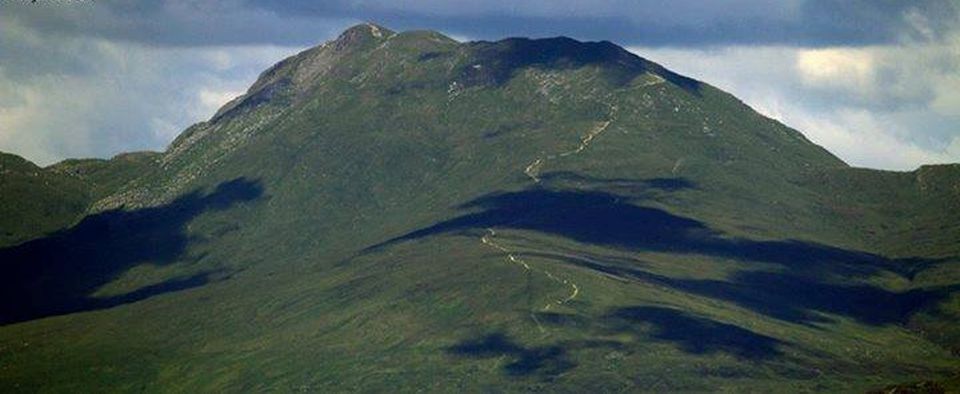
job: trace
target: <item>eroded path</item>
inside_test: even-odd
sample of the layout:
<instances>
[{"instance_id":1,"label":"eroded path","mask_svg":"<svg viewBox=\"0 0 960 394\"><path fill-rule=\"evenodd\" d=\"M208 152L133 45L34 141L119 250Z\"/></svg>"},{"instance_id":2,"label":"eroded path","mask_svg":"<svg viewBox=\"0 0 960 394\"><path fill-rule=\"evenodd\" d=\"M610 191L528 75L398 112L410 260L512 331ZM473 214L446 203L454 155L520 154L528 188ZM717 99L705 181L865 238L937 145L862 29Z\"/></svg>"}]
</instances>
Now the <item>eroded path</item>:
<instances>
[{"instance_id":1,"label":"eroded path","mask_svg":"<svg viewBox=\"0 0 960 394\"><path fill-rule=\"evenodd\" d=\"M571 280L559 277L545 269L536 269L529 264L516 252L493 240L497 234L495 230L487 227L487 233L481 237L481 242L506 254L507 260L522 267L526 272L536 272L546 276L552 281L569 288L569 292L566 297L550 301L540 308L540 312L548 312L554 305L562 306L576 299L580 294L580 287ZM584 151L594 139L608 129L613 120L617 110L617 106L612 106L608 120L599 122L585 133L576 148L558 153L550 154L537 158L524 168L524 174L535 183L540 183L539 173L542 167L549 161L578 154ZM531 311L530 316L542 333L546 332L536 315L537 312Z\"/></svg>"},{"instance_id":2,"label":"eroded path","mask_svg":"<svg viewBox=\"0 0 960 394\"><path fill-rule=\"evenodd\" d=\"M592 128L582 137L578 146L574 149L555 154L550 154L536 159L524 169L524 173L536 183L540 182L539 174L541 169L546 162L560 158L578 154L585 150L595 138L604 132L608 127L612 121L612 117L616 110L614 106L611 111L611 119L606 121L600 122Z\"/></svg>"},{"instance_id":3,"label":"eroded path","mask_svg":"<svg viewBox=\"0 0 960 394\"><path fill-rule=\"evenodd\" d=\"M570 287L571 291L567 297L551 301L543 306L540 311L545 312L549 311L554 304L561 306L575 299L579 295L580 290L578 285L566 279L562 279L554 275L549 271L545 269L534 269L515 252L493 240L497 234L495 230L491 228L487 228L487 233L481 238L481 242L486 245L493 247L506 254L509 261L522 267L525 271L532 272L539 272L558 284ZM536 315L532 310L530 316L541 332L546 332Z\"/></svg>"}]
</instances>

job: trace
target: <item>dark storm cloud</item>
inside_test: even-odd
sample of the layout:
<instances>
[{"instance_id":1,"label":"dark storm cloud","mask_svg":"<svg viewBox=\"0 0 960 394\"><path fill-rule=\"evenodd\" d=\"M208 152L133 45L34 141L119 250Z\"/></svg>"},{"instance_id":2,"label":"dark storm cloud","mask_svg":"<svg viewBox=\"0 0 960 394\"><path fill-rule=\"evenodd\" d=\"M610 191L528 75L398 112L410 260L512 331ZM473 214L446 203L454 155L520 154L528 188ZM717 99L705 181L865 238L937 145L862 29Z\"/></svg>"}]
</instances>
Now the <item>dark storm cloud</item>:
<instances>
[{"instance_id":1,"label":"dark storm cloud","mask_svg":"<svg viewBox=\"0 0 960 394\"><path fill-rule=\"evenodd\" d=\"M27 29L46 35L70 38L79 36L94 37L114 41L124 41L164 46L208 46L272 44L281 45L309 45L328 39L352 21L313 15L301 17L281 14L247 4L238 0L182 1L136 1L98 0L72 2L50 1L7 3L0 4L4 12L0 17L5 23L16 23Z\"/></svg>"},{"instance_id":2,"label":"dark storm cloud","mask_svg":"<svg viewBox=\"0 0 960 394\"><path fill-rule=\"evenodd\" d=\"M564 0L533 0L447 1L434 0L379 2L354 0L312 1L230 0L129 2L100 0L67 4L60 2L20 4L16 16L19 21L39 30L69 34L83 34L161 45L221 45L254 44L309 45L330 37L349 24L359 21L374 21L398 30L426 28L474 38L492 39L507 36L546 36L563 35L592 40L610 40L625 45L666 46L768 45L815 46L881 44L906 39L935 40L958 24L957 4L951 0L795 0L773 1L615 0L599 2Z\"/></svg>"},{"instance_id":3,"label":"dark storm cloud","mask_svg":"<svg viewBox=\"0 0 960 394\"><path fill-rule=\"evenodd\" d=\"M856 0L759 1L752 0L718 1L681 0L669 1L652 0L612 1L593 3L558 0L519 3L515 1L488 1L478 5L469 2L445 1L402 2L402 7L359 1L333 1L320 3L302 0L279 2L264 0L250 0L249 4L273 12L301 16L308 15L371 19L400 28L429 27L473 37L494 38L510 35L542 36L567 35L585 39L606 39L626 45L669 46L690 46L744 44L781 44L803 46L856 45L887 43L902 39L938 39L947 31L958 24L957 5L949 0L894 1Z\"/></svg>"}]
</instances>

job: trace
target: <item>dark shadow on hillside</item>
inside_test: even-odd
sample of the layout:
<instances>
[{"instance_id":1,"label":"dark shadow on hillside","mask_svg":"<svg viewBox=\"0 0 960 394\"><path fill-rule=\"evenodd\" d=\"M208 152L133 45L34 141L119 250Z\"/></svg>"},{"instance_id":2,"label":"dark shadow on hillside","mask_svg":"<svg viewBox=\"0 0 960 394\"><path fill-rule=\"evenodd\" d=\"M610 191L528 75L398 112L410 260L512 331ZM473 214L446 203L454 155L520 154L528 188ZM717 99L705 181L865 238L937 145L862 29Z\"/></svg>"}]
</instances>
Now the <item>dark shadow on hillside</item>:
<instances>
[{"instance_id":1,"label":"dark shadow on hillside","mask_svg":"<svg viewBox=\"0 0 960 394\"><path fill-rule=\"evenodd\" d=\"M890 272L907 277L915 271L914 265L924 262L892 260L877 255L795 240L761 241L726 236L696 220L675 215L663 210L635 205L630 202L631 197L600 191L553 190L538 188L516 192L492 194L464 204L461 208L472 212L398 237L378 246L445 233L474 232L487 228L528 230L567 238L582 243L632 251L649 251L679 254L696 254L740 261L762 262L779 266L776 272L742 271L725 280L675 279L636 269L606 266L604 262L586 260L574 255L556 256L577 264L609 273L624 275L623 269L635 280L652 281L691 293L729 301L766 315L796 323L809 323L824 320L816 311L846 316L867 324L900 323L917 311L946 297L954 288L921 289L897 292L863 283L863 279L875 274Z\"/></svg>"},{"instance_id":2,"label":"dark shadow on hillside","mask_svg":"<svg viewBox=\"0 0 960 394\"><path fill-rule=\"evenodd\" d=\"M575 367L575 364L566 357L567 350L561 346L533 347L525 347L510 340L505 334L495 333L471 340L468 340L447 349L449 353L457 356L475 358L488 358L506 356L511 357L512 361L503 367L505 373L512 376L545 375L557 375Z\"/></svg>"},{"instance_id":3,"label":"dark shadow on hillside","mask_svg":"<svg viewBox=\"0 0 960 394\"><path fill-rule=\"evenodd\" d=\"M570 352L591 348L605 348L620 349L624 347L620 342L605 340L592 340L560 341L554 344L546 346L525 346L516 342L503 333L497 332L466 340L446 349L447 353L457 357L475 358L480 359L502 357L509 357L512 361L503 366L503 372L508 375L516 377L529 376L551 377L561 374L576 367L575 363L567 358Z\"/></svg>"},{"instance_id":4,"label":"dark shadow on hillside","mask_svg":"<svg viewBox=\"0 0 960 394\"><path fill-rule=\"evenodd\" d=\"M619 308L603 318L608 330L631 333L642 338L650 337L655 340L673 343L685 352L693 354L704 354L722 352L747 360L761 360L773 358L783 354L778 348L782 341L734 325L718 322L705 318L692 315L676 309L647 306Z\"/></svg>"},{"instance_id":5,"label":"dark shadow on hillside","mask_svg":"<svg viewBox=\"0 0 960 394\"><path fill-rule=\"evenodd\" d=\"M538 321L557 327L575 327L581 330L589 330L607 337L612 335L629 334L641 343L649 340L672 343L686 353L699 355L715 353L725 353L744 360L759 361L777 358L784 355L779 346L787 344L779 339L768 336L731 324L716 321L706 317L694 315L678 309L654 306L632 306L611 309L603 315L593 318L572 314L564 314L552 312L537 312ZM627 346L619 342L613 343L606 341L605 346L621 348Z\"/></svg>"},{"instance_id":6,"label":"dark shadow on hillside","mask_svg":"<svg viewBox=\"0 0 960 394\"><path fill-rule=\"evenodd\" d=\"M633 198L601 191L587 191L533 189L516 192L490 194L460 206L465 210L477 211L415 231L389 241L387 243L419 238L440 233L492 227L500 227L529 230L561 236L580 242L624 249L699 254L743 260L769 262L804 270L819 268L832 270L841 269L844 274L869 274L881 269L888 261L876 255L798 241L755 241L724 236L696 220L675 215L663 210L635 205L629 201ZM836 267L832 262L847 263Z\"/></svg>"},{"instance_id":7,"label":"dark shadow on hillside","mask_svg":"<svg viewBox=\"0 0 960 394\"><path fill-rule=\"evenodd\" d=\"M550 313L538 314L544 323L555 325L576 324L604 336L628 334L641 341L650 340L674 344L683 352L696 355L723 353L748 361L764 361L784 356L779 348L784 342L740 327L689 314L679 310L661 307L645 306L616 308L595 319L582 319L572 315L568 316ZM456 357L477 359L508 358L508 362L502 366L503 374L515 377L535 376L545 378L562 374L578 366L569 358L578 351L599 348L623 351L630 351L630 346L624 342L609 340L564 340L540 346L529 346L521 344L502 333L496 332L465 340L446 349L447 353Z\"/></svg>"},{"instance_id":8,"label":"dark shadow on hillside","mask_svg":"<svg viewBox=\"0 0 960 394\"><path fill-rule=\"evenodd\" d=\"M782 320L804 324L827 321L819 312L851 317L862 323L876 325L891 323L905 323L911 315L930 305L945 299L952 292L960 290L960 286L919 289L897 292L874 286L854 283L846 284L830 283L815 275L806 275L785 272L743 271L735 273L726 280L684 279L673 278L628 266L614 258L609 259L556 253L532 252L520 254L525 257L535 257L555 260L593 270L617 278L653 283L704 297L728 301L759 313Z\"/></svg>"},{"instance_id":9,"label":"dark shadow on hillside","mask_svg":"<svg viewBox=\"0 0 960 394\"><path fill-rule=\"evenodd\" d=\"M547 186L559 188L575 188L579 190L598 190L623 196L629 196L633 198L647 197L655 193L666 193L697 189L697 185L688 179L676 177L644 179L640 180L621 178L607 178L591 177L576 173L563 171L557 171L540 175L541 182Z\"/></svg>"},{"instance_id":10,"label":"dark shadow on hillside","mask_svg":"<svg viewBox=\"0 0 960 394\"><path fill-rule=\"evenodd\" d=\"M0 250L0 325L76 312L107 308L137 301L157 295L201 286L209 282L219 272L209 271L148 286L126 294L110 297L92 297L96 291L132 267L142 264L169 264L181 258L191 240L185 233L186 225L194 218L206 211L224 210L240 202L256 200L262 196L263 190L259 182L240 178L220 184L213 192L205 195L195 192L182 196L166 205L129 211L115 210L89 216L73 227L44 238Z\"/></svg>"}]
</instances>

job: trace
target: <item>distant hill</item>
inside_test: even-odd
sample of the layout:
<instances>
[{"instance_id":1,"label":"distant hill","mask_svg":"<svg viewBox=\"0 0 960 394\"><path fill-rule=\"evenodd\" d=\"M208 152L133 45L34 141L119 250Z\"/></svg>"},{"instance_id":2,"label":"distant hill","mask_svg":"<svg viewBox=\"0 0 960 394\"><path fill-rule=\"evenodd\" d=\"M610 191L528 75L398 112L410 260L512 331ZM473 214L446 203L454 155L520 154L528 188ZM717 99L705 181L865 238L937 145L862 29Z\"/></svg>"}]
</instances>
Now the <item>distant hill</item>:
<instances>
[{"instance_id":1,"label":"distant hill","mask_svg":"<svg viewBox=\"0 0 960 394\"><path fill-rule=\"evenodd\" d=\"M18 156L0 152L0 230L0 246L11 245L67 227L79 220L94 201L114 191L125 182L140 175L142 169L149 165L149 161L156 153L141 153L121 155L111 160L90 159L84 160L68 160L46 168L41 168Z\"/></svg>"}]
</instances>

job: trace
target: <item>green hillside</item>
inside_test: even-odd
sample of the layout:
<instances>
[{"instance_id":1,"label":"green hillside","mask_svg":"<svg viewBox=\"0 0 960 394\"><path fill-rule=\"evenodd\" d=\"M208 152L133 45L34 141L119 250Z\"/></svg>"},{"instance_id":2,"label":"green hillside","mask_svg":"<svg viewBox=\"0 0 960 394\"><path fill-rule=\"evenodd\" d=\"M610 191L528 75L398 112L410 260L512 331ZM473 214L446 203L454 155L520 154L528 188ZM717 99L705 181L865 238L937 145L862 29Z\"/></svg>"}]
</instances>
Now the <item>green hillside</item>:
<instances>
[{"instance_id":1,"label":"green hillside","mask_svg":"<svg viewBox=\"0 0 960 394\"><path fill-rule=\"evenodd\" d=\"M0 217L0 246L10 245L71 225L81 214L90 200L84 184L74 179L49 172L18 156L0 152Z\"/></svg>"},{"instance_id":2,"label":"green hillside","mask_svg":"<svg viewBox=\"0 0 960 394\"><path fill-rule=\"evenodd\" d=\"M67 160L49 167L42 168L18 156L0 152L0 230L0 247L12 245L71 226L84 215L93 202L114 192L127 182L140 175L151 165L156 153L146 152L120 155L110 160L95 159Z\"/></svg>"},{"instance_id":3,"label":"green hillside","mask_svg":"<svg viewBox=\"0 0 960 394\"><path fill-rule=\"evenodd\" d=\"M25 163L17 165L76 186L3 188L3 232L17 241L0 250L0 379L2 391L431 391L866 391L904 382L950 379L960 370L960 270L958 266L960 166L932 166L901 174L852 168L793 129L762 116L732 96L705 83L680 76L608 42L580 42L566 38L460 43L433 31L393 32L367 23L349 29L337 39L288 58L262 74L246 94L226 105L210 120L187 128L164 153L123 156L107 161L68 161L42 170ZM19 206L47 200L70 209L50 211L32 228L6 213L39 216Z\"/></svg>"}]
</instances>

